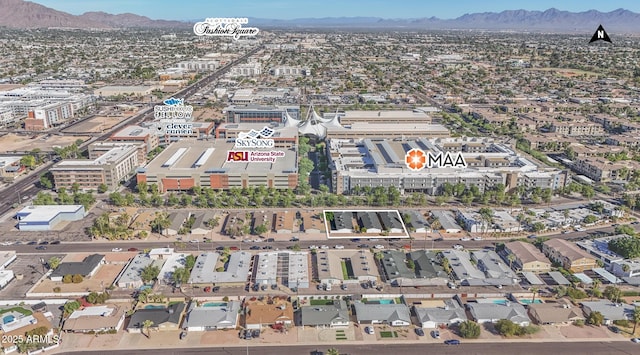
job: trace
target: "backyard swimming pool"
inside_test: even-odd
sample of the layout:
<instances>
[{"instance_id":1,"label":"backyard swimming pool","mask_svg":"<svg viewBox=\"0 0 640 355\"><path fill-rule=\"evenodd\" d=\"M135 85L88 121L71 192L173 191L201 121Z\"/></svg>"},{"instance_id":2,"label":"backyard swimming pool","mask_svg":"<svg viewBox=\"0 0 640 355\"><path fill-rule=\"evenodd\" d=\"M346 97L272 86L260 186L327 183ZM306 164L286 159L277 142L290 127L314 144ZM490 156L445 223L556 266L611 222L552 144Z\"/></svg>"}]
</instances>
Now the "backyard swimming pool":
<instances>
[{"instance_id":1,"label":"backyard swimming pool","mask_svg":"<svg viewBox=\"0 0 640 355\"><path fill-rule=\"evenodd\" d=\"M532 299L519 299L518 301L523 304L528 305L533 303L538 304L544 303L542 302L544 301L537 299L534 302Z\"/></svg>"},{"instance_id":2,"label":"backyard swimming pool","mask_svg":"<svg viewBox=\"0 0 640 355\"><path fill-rule=\"evenodd\" d=\"M222 307L227 306L227 303L225 302L207 302L209 303L205 303L201 306L206 307Z\"/></svg>"},{"instance_id":3,"label":"backyard swimming pool","mask_svg":"<svg viewBox=\"0 0 640 355\"><path fill-rule=\"evenodd\" d=\"M158 305L147 305L143 308L146 309L164 309L165 307L166 306Z\"/></svg>"},{"instance_id":4,"label":"backyard swimming pool","mask_svg":"<svg viewBox=\"0 0 640 355\"><path fill-rule=\"evenodd\" d=\"M3 324L7 324L13 322L15 320L15 316L13 315L8 315L3 317Z\"/></svg>"}]
</instances>

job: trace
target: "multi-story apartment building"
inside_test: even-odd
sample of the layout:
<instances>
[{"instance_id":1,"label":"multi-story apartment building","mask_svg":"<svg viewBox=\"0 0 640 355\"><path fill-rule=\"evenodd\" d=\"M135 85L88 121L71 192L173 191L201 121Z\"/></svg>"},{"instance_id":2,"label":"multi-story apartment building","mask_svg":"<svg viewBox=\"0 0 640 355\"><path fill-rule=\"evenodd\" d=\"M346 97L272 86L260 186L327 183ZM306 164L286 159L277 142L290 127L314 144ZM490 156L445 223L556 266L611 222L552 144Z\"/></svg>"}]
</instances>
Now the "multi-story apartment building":
<instances>
[{"instance_id":1,"label":"multi-story apartment building","mask_svg":"<svg viewBox=\"0 0 640 355\"><path fill-rule=\"evenodd\" d=\"M239 64L235 66L231 69L231 76L256 76L262 74L262 68L260 63L256 62L251 63Z\"/></svg>"},{"instance_id":2,"label":"multi-story apartment building","mask_svg":"<svg viewBox=\"0 0 640 355\"><path fill-rule=\"evenodd\" d=\"M39 130L48 129L57 125L61 124L70 118L74 116L73 105L70 103L60 102L56 102L37 107L28 112L28 117L25 121L25 130Z\"/></svg>"},{"instance_id":3,"label":"multi-story apartment building","mask_svg":"<svg viewBox=\"0 0 640 355\"><path fill-rule=\"evenodd\" d=\"M625 161L612 162L604 158L598 157L586 157L588 158L579 159L575 161L572 167L575 171L586 176L591 179L597 182L615 180L627 180L633 176L632 172L636 170L640 169L640 163L631 160Z\"/></svg>"},{"instance_id":4,"label":"multi-story apartment building","mask_svg":"<svg viewBox=\"0 0 640 355\"><path fill-rule=\"evenodd\" d=\"M557 122L552 124L551 131L560 134L568 136L604 136L606 133L602 125L597 123L587 122Z\"/></svg>"},{"instance_id":5,"label":"multi-story apartment building","mask_svg":"<svg viewBox=\"0 0 640 355\"><path fill-rule=\"evenodd\" d=\"M504 255L506 256L507 262L511 264L512 269L524 272L530 272L541 273L551 271L551 263L547 257L542 253L533 244L520 241L515 241L505 244ZM514 258L512 263L507 255L513 255Z\"/></svg>"},{"instance_id":6,"label":"multi-story apartment building","mask_svg":"<svg viewBox=\"0 0 640 355\"><path fill-rule=\"evenodd\" d=\"M564 186L567 178L566 172L556 169L539 167L527 159L518 155L508 146L487 139L483 140L471 138L441 138L408 140L400 138L392 139L366 139L354 140L329 139L327 146L327 153L332 171L332 185L334 193L348 193L355 187L395 186L402 192L421 192L431 194L437 194L445 183L454 184L461 183L468 187L475 186L481 191L502 183L508 190L520 186L556 189ZM415 171L408 168L405 162L405 154L412 148L418 148L429 154L451 153L460 154L467 163L467 167L438 166ZM395 137L391 132L386 136ZM479 142L484 146L476 146Z\"/></svg>"},{"instance_id":7,"label":"multi-story apartment building","mask_svg":"<svg viewBox=\"0 0 640 355\"><path fill-rule=\"evenodd\" d=\"M110 136L109 140L114 142L135 143L143 142L145 145L145 155L157 148L159 145L159 136L150 131L150 129L145 127L134 125L129 125L114 133Z\"/></svg>"},{"instance_id":8,"label":"multi-story apartment building","mask_svg":"<svg viewBox=\"0 0 640 355\"><path fill-rule=\"evenodd\" d=\"M64 160L54 165L50 170L54 179L54 187L56 190L63 187L68 189L72 187L74 183L78 183L83 190L97 190L101 184L105 184L110 190L114 189L123 181L132 176L135 169L139 166L138 159L138 149L135 145L128 144L116 147L92 160Z\"/></svg>"},{"instance_id":9,"label":"multi-story apartment building","mask_svg":"<svg viewBox=\"0 0 640 355\"><path fill-rule=\"evenodd\" d=\"M586 270L590 270L597 267L596 259L573 243L562 239L552 239L544 242L542 250L545 255L551 260L561 264L564 268L573 272L582 272Z\"/></svg>"}]
</instances>

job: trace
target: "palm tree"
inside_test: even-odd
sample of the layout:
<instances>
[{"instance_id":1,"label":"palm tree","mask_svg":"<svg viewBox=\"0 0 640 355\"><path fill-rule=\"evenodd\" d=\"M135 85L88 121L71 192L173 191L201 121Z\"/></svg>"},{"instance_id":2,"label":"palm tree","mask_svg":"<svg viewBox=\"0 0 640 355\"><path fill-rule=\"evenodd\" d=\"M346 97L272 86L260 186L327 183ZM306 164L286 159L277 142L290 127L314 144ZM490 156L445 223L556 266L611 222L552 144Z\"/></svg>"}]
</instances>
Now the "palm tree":
<instances>
[{"instance_id":1,"label":"palm tree","mask_svg":"<svg viewBox=\"0 0 640 355\"><path fill-rule=\"evenodd\" d=\"M535 303L536 295L538 294L539 288L537 287L533 287L532 286L531 291L533 294L532 302L530 303L534 304Z\"/></svg>"},{"instance_id":2,"label":"palm tree","mask_svg":"<svg viewBox=\"0 0 640 355\"><path fill-rule=\"evenodd\" d=\"M597 290L598 292L600 287L601 283L600 279L593 279L591 290L592 298L593 300L593 297Z\"/></svg>"},{"instance_id":3,"label":"palm tree","mask_svg":"<svg viewBox=\"0 0 640 355\"><path fill-rule=\"evenodd\" d=\"M509 253L507 256L507 258L509 262L509 268L512 268L512 264L516 259L515 255L513 253Z\"/></svg>"},{"instance_id":4,"label":"palm tree","mask_svg":"<svg viewBox=\"0 0 640 355\"><path fill-rule=\"evenodd\" d=\"M338 350L334 348L331 348L327 350L326 354L329 355L339 355L339 351Z\"/></svg>"},{"instance_id":5,"label":"palm tree","mask_svg":"<svg viewBox=\"0 0 640 355\"><path fill-rule=\"evenodd\" d=\"M632 335L635 335L637 326L640 321L640 307L636 306L634 309L632 316L632 319L634 323L634 327L633 330Z\"/></svg>"},{"instance_id":6,"label":"palm tree","mask_svg":"<svg viewBox=\"0 0 640 355\"><path fill-rule=\"evenodd\" d=\"M147 337L150 338L150 329L154 324L155 323L151 320L147 319L146 321L145 319L142 325L144 331L145 329L147 332Z\"/></svg>"}]
</instances>

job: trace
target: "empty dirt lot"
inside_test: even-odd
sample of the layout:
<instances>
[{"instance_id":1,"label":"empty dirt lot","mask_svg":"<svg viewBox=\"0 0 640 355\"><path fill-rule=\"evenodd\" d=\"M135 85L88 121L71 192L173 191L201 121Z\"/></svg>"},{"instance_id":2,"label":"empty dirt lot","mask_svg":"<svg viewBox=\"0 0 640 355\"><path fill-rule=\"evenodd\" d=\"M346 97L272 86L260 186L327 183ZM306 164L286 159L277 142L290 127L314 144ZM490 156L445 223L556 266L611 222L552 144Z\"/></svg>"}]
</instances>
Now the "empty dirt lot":
<instances>
[{"instance_id":1,"label":"empty dirt lot","mask_svg":"<svg viewBox=\"0 0 640 355\"><path fill-rule=\"evenodd\" d=\"M39 134L37 138L31 140L31 136L22 136L14 134L6 134L0 138L0 152L27 151L31 151L34 149L39 149L42 151L52 151L54 146L65 147L70 145L80 138L84 141L89 140L90 136L49 136L46 134ZM47 135L48 137L43 140Z\"/></svg>"},{"instance_id":2,"label":"empty dirt lot","mask_svg":"<svg viewBox=\"0 0 640 355\"><path fill-rule=\"evenodd\" d=\"M74 133L99 133L108 129L131 116L127 115L126 116L114 117L110 117L100 116L89 119L77 124L63 130L63 132Z\"/></svg>"}]
</instances>

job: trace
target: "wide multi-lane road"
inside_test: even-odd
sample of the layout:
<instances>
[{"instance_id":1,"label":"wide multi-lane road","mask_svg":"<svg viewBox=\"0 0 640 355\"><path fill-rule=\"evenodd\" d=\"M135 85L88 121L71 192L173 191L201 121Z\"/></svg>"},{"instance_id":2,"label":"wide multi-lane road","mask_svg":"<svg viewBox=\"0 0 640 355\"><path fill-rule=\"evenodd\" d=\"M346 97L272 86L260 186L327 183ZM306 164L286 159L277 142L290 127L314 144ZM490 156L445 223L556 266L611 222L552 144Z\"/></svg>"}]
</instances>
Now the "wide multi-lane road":
<instances>
[{"instance_id":1,"label":"wide multi-lane road","mask_svg":"<svg viewBox=\"0 0 640 355\"><path fill-rule=\"evenodd\" d=\"M362 244L372 247L379 244L387 248L400 248L409 245L414 249L447 249L456 244L460 244L469 249L478 249L488 247L493 247L495 242L504 242L511 239L500 239L486 238L480 241L461 241L457 239L445 239L436 241L435 239L418 237L411 242L407 239L384 240L380 239L371 241L364 238L356 241L349 239L336 239L308 240L301 236L301 240L296 242L285 240L278 240L271 242L251 242L247 243L229 239L223 241L201 242L190 242L186 240L178 245L180 250L196 251L213 250L219 247L236 247L243 250L248 250L253 246L263 247L270 246L274 249L285 249L296 244L302 249L306 249L314 245L318 247L325 246L332 248L338 245L350 249L355 249ZM140 250L148 248L175 247L176 241L168 240L114 241L71 242L64 242L60 244L46 246L46 250L36 250L37 245L28 245L24 244L0 246L0 250L14 250L19 253L56 253L89 252L108 252L115 248L126 250L130 248L136 248ZM610 233L614 231L615 227L603 227L584 232L574 232L563 234L548 235L548 237L567 239L577 239L585 237L590 233ZM633 225L636 231L640 231L640 225Z\"/></svg>"},{"instance_id":2,"label":"wide multi-lane road","mask_svg":"<svg viewBox=\"0 0 640 355\"><path fill-rule=\"evenodd\" d=\"M202 354L223 355L244 355L248 354L271 355L314 355L317 350L325 354L327 349L334 347L342 354L356 355L379 354L398 354L413 355L436 354L458 354L465 355L480 354L484 355L497 354L537 355L544 354L617 355L631 355L640 353L640 344L635 344L629 341L623 342L529 342L507 342L501 341L490 343L466 343L460 345L428 344L373 344L353 345L341 344L281 346L215 347L202 348L150 349L96 351L67 352L63 354L120 355L136 354L141 355L198 355Z\"/></svg>"}]
</instances>

